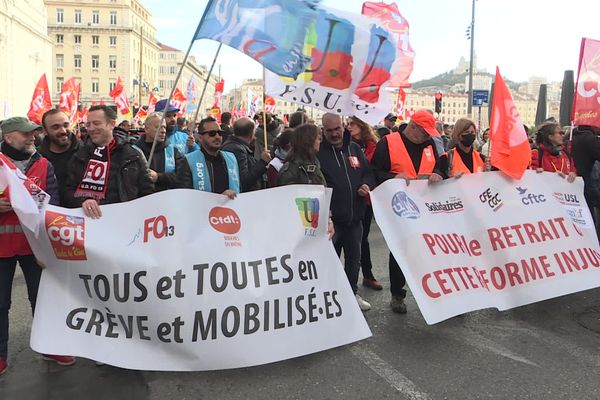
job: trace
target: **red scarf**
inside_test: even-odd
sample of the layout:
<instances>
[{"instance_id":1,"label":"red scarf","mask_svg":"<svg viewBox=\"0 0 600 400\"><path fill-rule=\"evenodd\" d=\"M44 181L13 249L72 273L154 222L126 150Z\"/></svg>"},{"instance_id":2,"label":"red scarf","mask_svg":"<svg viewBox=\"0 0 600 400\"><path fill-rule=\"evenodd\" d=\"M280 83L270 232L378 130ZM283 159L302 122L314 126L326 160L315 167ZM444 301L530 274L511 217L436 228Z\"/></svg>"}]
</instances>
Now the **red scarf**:
<instances>
[{"instance_id":1,"label":"red scarf","mask_svg":"<svg viewBox=\"0 0 600 400\"><path fill-rule=\"evenodd\" d=\"M108 146L97 147L96 146L88 163L83 178L75 192L74 197L79 197L92 198L98 201L105 200L110 167L110 153L117 147L114 138Z\"/></svg>"}]
</instances>

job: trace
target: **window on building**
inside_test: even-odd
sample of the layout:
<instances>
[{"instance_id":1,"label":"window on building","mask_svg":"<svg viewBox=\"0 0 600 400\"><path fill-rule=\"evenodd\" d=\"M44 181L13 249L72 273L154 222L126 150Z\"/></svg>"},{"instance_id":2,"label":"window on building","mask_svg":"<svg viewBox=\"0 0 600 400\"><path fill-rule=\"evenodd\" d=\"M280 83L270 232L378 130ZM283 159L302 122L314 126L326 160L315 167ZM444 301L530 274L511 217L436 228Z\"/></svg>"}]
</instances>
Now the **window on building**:
<instances>
[{"instance_id":1,"label":"window on building","mask_svg":"<svg viewBox=\"0 0 600 400\"><path fill-rule=\"evenodd\" d=\"M60 77L57 77L56 80L56 93L60 93L62 89L62 86L64 82L64 78Z\"/></svg>"},{"instance_id":2,"label":"window on building","mask_svg":"<svg viewBox=\"0 0 600 400\"><path fill-rule=\"evenodd\" d=\"M177 67L175 66L170 66L169 69L169 74L176 74L177 72Z\"/></svg>"},{"instance_id":3,"label":"window on building","mask_svg":"<svg viewBox=\"0 0 600 400\"><path fill-rule=\"evenodd\" d=\"M81 10L75 10L74 13L74 20L75 24L81 24Z\"/></svg>"},{"instance_id":4,"label":"window on building","mask_svg":"<svg viewBox=\"0 0 600 400\"><path fill-rule=\"evenodd\" d=\"M99 56L97 55L93 55L92 58L92 68L94 69L98 69L100 64L99 60Z\"/></svg>"},{"instance_id":5,"label":"window on building","mask_svg":"<svg viewBox=\"0 0 600 400\"><path fill-rule=\"evenodd\" d=\"M77 44L81 44L81 35L74 35L74 43Z\"/></svg>"},{"instance_id":6,"label":"window on building","mask_svg":"<svg viewBox=\"0 0 600 400\"><path fill-rule=\"evenodd\" d=\"M115 36L110 36L109 39L110 46L116 46L117 42L117 37Z\"/></svg>"},{"instance_id":7,"label":"window on building","mask_svg":"<svg viewBox=\"0 0 600 400\"><path fill-rule=\"evenodd\" d=\"M99 24L99 11L95 10L96 11L92 11L92 24L97 25Z\"/></svg>"},{"instance_id":8,"label":"window on building","mask_svg":"<svg viewBox=\"0 0 600 400\"><path fill-rule=\"evenodd\" d=\"M92 45L97 46L99 45L99 36L97 35L92 35Z\"/></svg>"},{"instance_id":9,"label":"window on building","mask_svg":"<svg viewBox=\"0 0 600 400\"><path fill-rule=\"evenodd\" d=\"M112 91L113 91L116 85L116 81L113 79L112 78L109 82L109 90Z\"/></svg>"},{"instance_id":10,"label":"window on building","mask_svg":"<svg viewBox=\"0 0 600 400\"><path fill-rule=\"evenodd\" d=\"M165 81L163 80L159 80L159 87L160 89L164 89L165 87Z\"/></svg>"},{"instance_id":11,"label":"window on building","mask_svg":"<svg viewBox=\"0 0 600 400\"><path fill-rule=\"evenodd\" d=\"M113 11L111 12L110 13L110 25L117 25L117 12Z\"/></svg>"},{"instance_id":12,"label":"window on building","mask_svg":"<svg viewBox=\"0 0 600 400\"><path fill-rule=\"evenodd\" d=\"M64 9L57 9L57 15L56 13L57 23L63 23L64 21Z\"/></svg>"},{"instance_id":13,"label":"window on building","mask_svg":"<svg viewBox=\"0 0 600 400\"><path fill-rule=\"evenodd\" d=\"M56 67L59 68L64 68L64 55L62 54L56 54Z\"/></svg>"},{"instance_id":14,"label":"window on building","mask_svg":"<svg viewBox=\"0 0 600 400\"><path fill-rule=\"evenodd\" d=\"M92 85L91 92L94 93L99 93L99 81L96 79L92 79Z\"/></svg>"},{"instance_id":15,"label":"window on building","mask_svg":"<svg viewBox=\"0 0 600 400\"><path fill-rule=\"evenodd\" d=\"M57 34L56 37L56 43L59 44L63 44L64 42L64 35L60 34Z\"/></svg>"},{"instance_id":16,"label":"window on building","mask_svg":"<svg viewBox=\"0 0 600 400\"><path fill-rule=\"evenodd\" d=\"M77 68L81 68L81 55L74 55L74 67Z\"/></svg>"},{"instance_id":17,"label":"window on building","mask_svg":"<svg viewBox=\"0 0 600 400\"><path fill-rule=\"evenodd\" d=\"M116 69L117 67L117 56L109 56L109 68L112 69Z\"/></svg>"}]
</instances>

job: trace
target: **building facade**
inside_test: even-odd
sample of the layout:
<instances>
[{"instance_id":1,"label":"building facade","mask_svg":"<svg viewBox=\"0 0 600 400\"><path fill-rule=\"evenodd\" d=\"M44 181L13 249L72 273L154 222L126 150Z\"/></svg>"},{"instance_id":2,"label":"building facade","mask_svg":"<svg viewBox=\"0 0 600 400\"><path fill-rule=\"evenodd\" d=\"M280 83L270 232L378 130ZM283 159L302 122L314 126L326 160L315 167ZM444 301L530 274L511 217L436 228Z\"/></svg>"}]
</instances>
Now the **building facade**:
<instances>
[{"instance_id":1,"label":"building facade","mask_svg":"<svg viewBox=\"0 0 600 400\"><path fill-rule=\"evenodd\" d=\"M137 102L145 103L150 90L156 85L158 78L158 65L159 47L156 41L156 30L152 23L151 15L139 0L46 0L48 33L53 43L52 66L53 77L52 82L53 101L57 99L63 82L74 76L81 85L80 100L83 104L104 101L108 104L112 103L109 93L114 87L119 77L123 80L125 91L132 103Z\"/></svg>"},{"instance_id":2,"label":"building facade","mask_svg":"<svg viewBox=\"0 0 600 400\"><path fill-rule=\"evenodd\" d=\"M159 43L160 50L159 55L158 69L159 73L158 92L161 98L168 97L177 77L178 72L181 68L185 54L184 52L178 49ZM196 87L195 94L194 106L188 106L188 114L195 114L195 107L200 99L205 82L208 75L208 67L198 64L194 56L189 56L183 69L177 87L186 97L189 83L193 78ZM199 107L198 116L199 119L207 116L214 103L215 87L219 79L217 75L211 74L210 79L208 80L204 96Z\"/></svg>"},{"instance_id":3,"label":"building facade","mask_svg":"<svg viewBox=\"0 0 600 400\"><path fill-rule=\"evenodd\" d=\"M12 116L25 116L29 110L31 95L40 77L45 73L47 78L51 93L53 93L51 83L53 78L52 61L52 48L53 44L48 36L46 9L43 0L2 0L0 4L0 53L2 60L0 64L0 120Z\"/></svg>"}]
</instances>

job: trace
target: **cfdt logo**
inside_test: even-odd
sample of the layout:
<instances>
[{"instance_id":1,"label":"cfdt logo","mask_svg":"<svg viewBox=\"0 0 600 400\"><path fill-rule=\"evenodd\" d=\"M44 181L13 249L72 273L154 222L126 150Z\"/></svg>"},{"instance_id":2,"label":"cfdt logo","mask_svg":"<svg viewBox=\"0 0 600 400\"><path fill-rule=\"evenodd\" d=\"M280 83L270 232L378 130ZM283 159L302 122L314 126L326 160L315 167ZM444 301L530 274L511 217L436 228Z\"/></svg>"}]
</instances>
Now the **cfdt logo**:
<instances>
[{"instance_id":1,"label":"cfdt logo","mask_svg":"<svg viewBox=\"0 0 600 400\"><path fill-rule=\"evenodd\" d=\"M487 204L494 212L499 210L503 206L503 202L501 198L497 189L490 187L485 190L484 192L479 195L479 199L483 204Z\"/></svg>"},{"instance_id":2,"label":"cfdt logo","mask_svg":"<svg viewBox=\"0 0 600 400\"><path fill-rule=\"evenodd\" d=\"M148 218L144 222L144 233L143 242L147 243L150 238L150 235L156 239L161 239L167 237L174 236L175 232L175 228L174 225L169 225L165 216L159 215L160 216Z\"/></svg>"},{"instance_id":3,"label":"cfdt logo","mask_svg":"<svg viewBox=\"0 0 600 400\"><path fill-rule=\"evenodd\" d=\"M85 221L83 217L72 216L50 211L46 211L45 218L45 225L46 231L54 252L57 259L68 260L86 260L85 245Z\"/></svg>"},{"instance_id":4,"label":"cfdt logo","mask_svg":"<svg viewBox=\"0 0 600 400\"><path fill-rule=\"evenodd\" d=\"M241 228L241 221L239 217L236 212L232 209L223 207L215 207L210 210L208 218L210 225L216 230L226 235L233 235L239 232Z\"/></svg>"},{"instance_id":5,"label":"cfdt logo","mask_svg":"<svg viewBox=\"0 0 600 400\"><path fill-rule=\"evenodd\" d=\"M318 198L296 198L295 202L297 206L301 222L305 229L305 236L316 236L316 230L318 227L319 220L320 204Z\"/></svg>"},{"instance_id":6,"label":"cfdt logo","mask_svg":"<svg viewBox=\"0 0 600 400\"><path fill-rule=\"evenodd\" d=\"M522 203L525 205L532 205L546 202L546 198L543 194L539 194L527 193L528 189L527 188L517 187L516 189L518 192L521 198Z\"/></svg>"},{"instance_id":7,"label":"cfdt logo","mask_svg":"<svg viewBox=\"0 0 600 400\"><path fill-rule=\"evenodd\" d=\"M420 212L418 207L414 201L403 191L399 191L393 196L391 205L393 210L397 215L401 217L405 217L411 219L416 219L420 218Z\"/></svg>"}]
</instances>

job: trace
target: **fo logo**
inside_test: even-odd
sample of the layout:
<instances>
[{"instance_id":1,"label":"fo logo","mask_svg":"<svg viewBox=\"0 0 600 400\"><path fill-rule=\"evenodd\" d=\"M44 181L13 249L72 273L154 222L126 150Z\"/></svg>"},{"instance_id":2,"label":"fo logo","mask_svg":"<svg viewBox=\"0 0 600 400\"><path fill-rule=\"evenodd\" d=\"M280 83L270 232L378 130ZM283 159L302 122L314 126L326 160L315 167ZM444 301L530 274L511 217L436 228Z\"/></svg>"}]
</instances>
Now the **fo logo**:
<instances>
[{"instance_id":1,"label":"fo logo","mask_svg":"<svg viewBox=\"0 0 600 400\"><path fill-rule=\"evenodd\" d=\"M224 234L231 235L236 234L241 228L241 221L239 217L233 209L222 207L215 207L210 210L208 218L211 226L216 230Z\"/></svg>"},{"instance_id":2,"label":"fo logo","mask_svg":"<svg viewBox=\"0 0 600 400\"><path fill-rule=\"evenodd\" d=\"M46 211L45 218L45 223L46 231L54 252L57 259L68 260L86 260L85 247L85 221L83 217L71 216L51 211Z\"/></svg>"},{"instance_id":3,"label":"fo logo","mask_svg":"<svg viewBox=\"0 0 600 400\"><path fill-rule=\"evenodd\" d=\"M316 198L296 198L295 200L298 210L300 217L302 223L305 228L317 229L319 220L319 200Z\"/></svg>"},{"instance_id":4,"label":"fo logo","mask_svg":"<svg viewBox=\"0 0 600 400\"><path fill-rule=\"evenodd\" d=\"M420 212L418 207L414 201L403 191L399 191L393 196L391 205L393 210L397 215L401 217L405 217L411 219L418 219L420 216Z\"/></svg>"}]
</instances>

